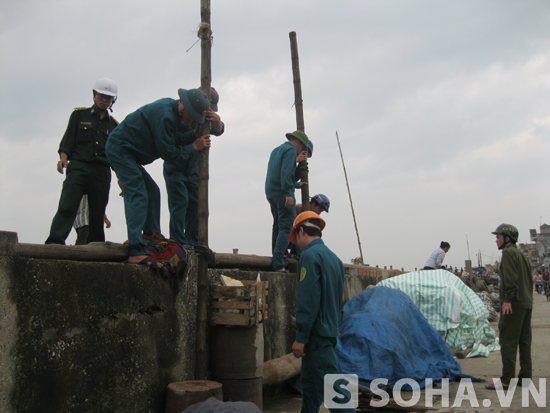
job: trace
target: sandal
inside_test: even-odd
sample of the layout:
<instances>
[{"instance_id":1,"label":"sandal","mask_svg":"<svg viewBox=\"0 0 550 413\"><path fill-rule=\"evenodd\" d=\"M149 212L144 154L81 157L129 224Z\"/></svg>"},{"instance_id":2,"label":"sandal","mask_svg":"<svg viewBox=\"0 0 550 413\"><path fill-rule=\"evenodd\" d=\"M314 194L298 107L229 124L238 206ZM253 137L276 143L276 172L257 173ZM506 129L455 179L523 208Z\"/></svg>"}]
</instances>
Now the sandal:
<instances>
[{"instance_id":1,"label":"sandal","mask_svg":"<svg viewBox=\"0 0 550 413\"><path fill-rule=\"evenodd\" d=\"M142 265L147 266L151 268L155 268L160 269L164 267L158 263L158 261L153 258L149 256L139 262L134 264L138 265Z\"/></svg>"}]
</instances>

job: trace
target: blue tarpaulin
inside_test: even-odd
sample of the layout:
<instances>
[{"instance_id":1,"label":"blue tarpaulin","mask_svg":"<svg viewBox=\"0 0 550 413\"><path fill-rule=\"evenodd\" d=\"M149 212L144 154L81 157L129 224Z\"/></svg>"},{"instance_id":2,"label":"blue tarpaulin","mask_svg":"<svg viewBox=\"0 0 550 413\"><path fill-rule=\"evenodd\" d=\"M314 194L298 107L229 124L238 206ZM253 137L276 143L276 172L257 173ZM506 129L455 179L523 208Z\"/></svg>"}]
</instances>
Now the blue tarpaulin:
<instances>
[{"instance_id":1,"label":"blue tarpaulin","mask_svg":"<svg viewBox=\"0 0 550 413\"><path fill-rule=\"evenodd\" d=\"M398 380L406 378L415 380L421 388L425 387L425 378L432 378L435 384L439 384L442 378L448 378L452 381L457 381L463 378L470 378L474 381L485 381L461 373L461 366L453 357L441 335L433 328L411 300L408 295L398 290L380 286L365 291L357 295L344 306L340 326L341 335L336 348L336 353L339 359L344 373L358 375L361 384L370 387L370 382L378 378L388 379L387 385L393 387Z\"/></svg>"}]
</instances>

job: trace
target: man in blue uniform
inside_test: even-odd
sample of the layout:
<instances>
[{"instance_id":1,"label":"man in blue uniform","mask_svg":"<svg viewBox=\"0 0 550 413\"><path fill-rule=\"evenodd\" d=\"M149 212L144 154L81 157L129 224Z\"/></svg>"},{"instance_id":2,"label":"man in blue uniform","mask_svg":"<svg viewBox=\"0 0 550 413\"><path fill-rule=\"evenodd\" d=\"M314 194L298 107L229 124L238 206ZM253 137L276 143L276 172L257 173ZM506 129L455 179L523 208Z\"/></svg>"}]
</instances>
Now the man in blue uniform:
<instances>
[{"instance_id":1,"label":"man in blue uniform","mask_svg":"<svg viewBox=\"0 0 550 413\"><path fill-rule=\"evenodd\" d=\"M290 241L303 249L299 262L298 287L298 303L296 315L297 333L292 349L294 356L302 359L301 380L303 401L301 413L318 412L324 396L324 378L326 374L342 374L342 369L334 351L339 333L340 312L342 305L344 282L344 267L341 261L324 243L321 238L326 223L319 215L311 211L306 211L297 216L290 234ZM355 409L336 409L335 412L348 413L355 412Z\"/></svg>"},{"instance_id":2,"label":"man in blue uniform","mask_svg":"<svg viewBox=\"0 0 550 413\"><path fill-rule=\"evenodd\" d=\"M71 115L68 125L59 148L60 159L57 165L57 170L61 175L66 167L66 178L63 185L57 212L52 221L50 232L45 244L64 244L72 228L82 197L88 193L89 215L89 228L86 242L105 242L103 223L105 211L108 201L111 178L110 165L105 153L105 147L109 134L114 130L118 123L108 112L116 100L118 89L116 84L111 79L101 78L94 84L93 91L94 105L88 108L76 108Z\"/></svg>"},{"instance_id":3,"label":"man in blue uniform","mask_svg":"<svg viewBox=\"0 0 550 413\"><path fill-rule=\"evenodd\" d=\"M285 134L288 141L273 150L270 156L265 184L265 193L270 206L274 221L272 233L272 270L285 272L283 258L288 245L288 239L296 213L294 191L305 183L295 181L296 163L307 159L308 152L308 137L303 131L297 131Z\"/></svg>"},{"instance_id":4,"label":"man in blue uniform","mask_svg":"<svg viewBox=\"0 0 550 413\"><path fill-rule=\"evenodd\" d=\"M106 146L106 154L124 188L124 201L128 235L129 255L128 262L157 267L162 266L146 253L142 233L147 228L154 228L160 220L160 197L156 196L160 192L157 185L143 167L159 158L176 162L184 162L186 158L182 145L191 143L197 151L210 146L209 134L196 139L194 135L190 141L186 142L183 135L192 122L203 123L205 119L205 114L209 107L208 97L199 89L178 89L179 99L164 98L144 106L127 116L124 120L110 136Z\"/></svg>"},{"instance_id":5,"label":"man in blue uniform","mask_svg":"<svg viewBox=\"0 0 550 413\"><path fill-rule=\"evenodd\" d=\"M163 172L167 191L170 216L170 238L183 245L195 246L198 242L198 168L199 150L191 143L183 146L184 162L165 160L163 167ZM210 108L206 113L206 119L209 123L211 134L218 136L224 134L224 124L217 113L218 107L219 95L215 89L211 88ZM183 139L194 139L200 133L195 121L188 127Z\"/></svg>"}]
</instances>

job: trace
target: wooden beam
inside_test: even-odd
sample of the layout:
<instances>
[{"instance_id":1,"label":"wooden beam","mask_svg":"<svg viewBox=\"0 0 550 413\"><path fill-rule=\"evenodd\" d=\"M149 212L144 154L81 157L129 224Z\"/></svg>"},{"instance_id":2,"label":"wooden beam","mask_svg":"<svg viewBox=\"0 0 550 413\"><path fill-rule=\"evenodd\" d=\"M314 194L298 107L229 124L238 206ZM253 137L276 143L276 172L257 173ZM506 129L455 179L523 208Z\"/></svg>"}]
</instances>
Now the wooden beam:
<instances>
[{"instance_id":1,"label":"wooden beam","mask_svg":"<svg viewBox=\"0 0 550 413\"><path fill-rule=\"evenodd\" d=\"M301 85L301 80L299 66L299 60L296 35L296 32L292 31L289 34L291 46L291 54L295 99L295 104L297 129L305 133L305 126L303 112L303 103ZM309 198L309 184L301 186L302 207L302 211L310 211ZM301 172L300 181L308 183L307 160L299 163L302 168Z\"/></svg>"},{"instance_id":2,"label":"wooden beam","mask_svg":"<svg viewBox=\"0 0 550 413\"><path fill-rule=\"evenodd\" d=\"M265 386L280 383L299 374L301 370L301 359L297 358L291 353L281 357L264 362L263 367L263 385Z\"/></svg>"},{"instance_id":3,"label":"wooden beam","mask_svg":"<svg viewBox=\"0 0 550 413\"><path fill-rule=\"evenodd\" d=\"M221 253L216 253L216 266L222 268L267 268L271 267L272 259L271 257L268 257L253 255L235 254Z\"/></svg>"},{"instance_id":4,"label":"wooden beam","mask_svg":"<svg viewBox=\"0 0 550 413\"><path fill-rule=\"evenodd\" d=\"M196 338L195 349L195 380L203 380L207 378L206 350L207 332L208 283L208 264L205 256L201 253L198 258L197 303ZM199 152L199 165L198 178L199 182L198 199L198 217L199 221L198 238L199 245L208 247L208 218L209 214L208 197L209 167L209 148L205 148ZM201 40L201 88L210 99L211 79L211 56L212 34L210 17L211 13L210 0L201 0L201 22L198 35ZM204 122L201 129L201 136L210 133L208 122Z\"/></svg>"},{"instance_id":5,"label":"wooden beam","mask_svg":"<svg viewBox=\"0 0 550 413\"><path fill-rule=\"evenodd\" d=\"M127 260L129 255L128 245L106 242L95 242L85 245L80 245L74 246L70 245L48 244L33 244L19 243L18 250L18 256L27 258L46 259L51 259L83 261L121 262Z\"/></svg>"},{"instance_id":6,"label":"wooden beam","mask_svg":"<svg viewBox=\"0 0 550 413\"><path fill-rule=\"evenodd\" d=\"M54 259L80 261L121 262L128 259L128 245L109 242L102 243L98 242L78 246L53 244L28 244L24 243L10 242L10 247L3 250L6 254L0 254L39 259ZM241 254L215 253L216 265L219 268L246 268L269 269L273 258L262 256ZM285 260L285 267L289 265L289 260ZM17 242L16 233L12 233L16 235L13 239Z\"/></svg>"}]
</instances>

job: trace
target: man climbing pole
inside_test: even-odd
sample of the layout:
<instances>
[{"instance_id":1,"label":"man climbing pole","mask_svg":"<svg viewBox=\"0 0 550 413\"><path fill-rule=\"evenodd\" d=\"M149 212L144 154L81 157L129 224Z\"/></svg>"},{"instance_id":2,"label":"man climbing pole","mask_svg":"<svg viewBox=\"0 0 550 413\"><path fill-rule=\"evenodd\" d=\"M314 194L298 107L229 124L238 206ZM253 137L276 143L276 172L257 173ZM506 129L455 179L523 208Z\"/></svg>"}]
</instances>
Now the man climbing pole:
<instances>
[{"instance_id":1,"label":"man climbing pole","mask_svg":"<svg viewBox=\"0 0 550 413\"><path fill-rule=\"evenodd\" d=\"M209 100L202 90L194 89L189 90L178 89L179 99L163 98L142 107L127 116L111 135L106 146L106 153L124 188L124 200L129 244L129 258L127 262L161 268L160 264L146 253L142 233L144 227L151 227L160 221L160 198L156 195L159 191L158 187L142 165L146 165L159 158L171 161L183 162L185 155L182 147L177 144L186 144L178 140L193 121L200 123L205 122L205 114L209 107ZM210 135L204 135L197 139L193 136L191 142L198 151L210 146Z\"/></svg>"},{"instance_id":2,"label":"man climbing pole","mask_svg":"<svg viewBox=\"0 0 550 413\"><path fill-rule=\"evenodd\" d=\"M287 141L273 150L270 156L265 184L265 193L270 206L273 219L272 242L272 269L276 271L285 271L283 257L287 249L289 236L296 213L294 191L307 183L303 182L298 183L294 179L297 161L307 160L308 138L304 132L296 131L286 134Z\"/></svg>"}]
</instances>

